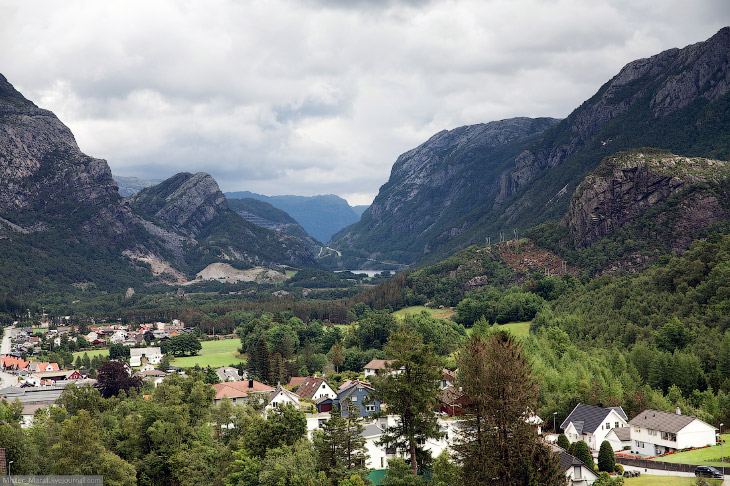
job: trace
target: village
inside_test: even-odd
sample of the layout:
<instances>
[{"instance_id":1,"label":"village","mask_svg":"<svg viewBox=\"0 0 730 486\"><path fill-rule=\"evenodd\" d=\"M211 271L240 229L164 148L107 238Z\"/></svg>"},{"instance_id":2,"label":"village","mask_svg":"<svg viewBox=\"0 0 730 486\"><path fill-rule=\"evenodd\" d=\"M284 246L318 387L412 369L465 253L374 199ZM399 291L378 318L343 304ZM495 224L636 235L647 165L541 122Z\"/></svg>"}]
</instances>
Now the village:
<instances>
[{"instance_id":1,"label":"village","mask_svg":"<svg viewBox=\"0 0 730 486\"><path fill-rule=\"evenodd\" d=\"M32 427L34 415L40 410L54 406L68 386L96 385L94 370L63 366L56 362L32 361L40 353L42 343L87 342L90 349L115 345L129 346L129 358L123 362L128 375L137 376L154 388L172 373L186 377L186 369L169 364L159 346L143 346L148 343L160 344L174 337L194 332L179 322L144 324L133 330L120 325L90 327L85 334L75 332L71 326L5 328L0 359L0 399L22 406L21 427ZM539 436L559 456L560 466L570 484L578 486L591 485L600 477L595 468L569 453L565 444L559 445L559 428L570 445L582 441L587 445L593 459L597 459L601 445L605 442L609 443L624 476L631 476L647 470L646 459L678 451L716 445L718 429L697 418L682 414L679 409L672 413L648 409L629 419L621 406L606 407L579 403L562 423L545 424L544 420L528 408L525 412L524 421L535 427ZM251 378L243 367L225 366L215 369L216 381L212 386L215 392L213 403L219 407L226 400L232 405L248 405L258 408L264 417L273 409L289 407L302 411L306 418L308 439L331 418L332 412L357 414L363 427L361 432L367 454L365 468L384 471L391 459L405 457L404 451L383 445L383 436L389 429L398 425L398 416L388 414L388 406L375 398L370 380L385 373L398 373L402 370L392 369L392 360L374 359L365 365L358 378L349 379L335 388L322 376L292 377L288 383L271 386ZM452 447L462 415L469 407L470 400L457 385L456 372L445 368L441 372L440 390L433 410L442 436L437 439L426 439L420 446L435 458Z\"/></svg>"}]
</instances>

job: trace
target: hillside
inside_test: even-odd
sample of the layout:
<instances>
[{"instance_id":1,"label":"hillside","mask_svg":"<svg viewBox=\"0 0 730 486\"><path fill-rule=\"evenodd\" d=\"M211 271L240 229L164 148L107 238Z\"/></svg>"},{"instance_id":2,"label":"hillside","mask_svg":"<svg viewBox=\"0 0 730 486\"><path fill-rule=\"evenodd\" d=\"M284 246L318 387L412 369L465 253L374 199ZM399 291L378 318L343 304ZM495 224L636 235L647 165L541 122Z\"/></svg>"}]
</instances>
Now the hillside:
<instances>
[{"instance_id":1,"label":"hillside","mask_svg":"<svg viewBox=\"0 0 730 486\"><path fill-rule=\"evenodd\" d=\"M117 183L119 192L122 197L127 197L135 193L144 188L149 187L160 181L152 181L133 176L127 177L113 175L114 181Z\"/></svg>"},{"instance_id":2,"label":"hillside","mask_svg":"<svg viewBox=\"0 0 730 486\"><path fill-rule=\"evenodd\" d=\"M323 245L308 234L292 217L285 212L264 201L251 198L237 199L229 198L228 203L229 207L246 220L261 227L280 232L299 239L306 245L313 254Z\"/></svg>"},{"instance_id":3,"label":"hillside","mask_svg":"<svg viewBox=\"0 0 730 486\"><path fill-rule=\"evenodd\" d=\"M227 192L226 197L233 199L251 198L266 202L284 211L300 224L308 234L320 242L327 243L335 232L359 220L359 214L343 199L335 195L301 196L286 195L280 196L268 196L252 193L248 191L239 191L237 192Z\"/></svg>"},{"instance_id":4,"label":"hillside","mask_svg":"<svg viewBox=\"0 0 730 486\"><path fill-rule=\"evenodd\" d=\"M205 173L179 173L167 180L138 192L128 198L130 206L144 221L145 227L159 238L170 252L174 255L177 266L191 273L197 273L209 264L217 262L236 263L246 265L316 265L312 255L300 240L250 223L229 208L227 200L212 177Z\"/></svg>"},{"instance_id":5,"label":"hillside","mask_svg":"<svg viewBox=\"0 0 730 486\"><path fill-rule=\"evenodd\" d=\"M584 177L594 170L603 158L617 152L640 147L659 147L683 156L726 160L730 155L730 93L730 28L724 28L710 39L681 49L671 49L646 59L631 62L565 119L543 132L537 140L512 148L514 153L504 155L497 167L480 180L479 191L468 185L453 183L448 171L468 163L474 152L454 152L445 166L439 164L444 155L435 143L449 132L442 132L420 147L401 156L394 166L391 176L359 223L340 232L334 239L336 248L356 252L357 256L376 255L403 263L436 261L464 246L484 242L487 236L497 239L501 231L508 235L547 221L560 219L567 211L571 195ZM420 201L425 211L448 207L460 200L467 203L425 223L417 207L393 202ZM420 151L424 159L407 178L401 174L406 162ZM429 183L408 184L409 180Z\"/></svg>"},{"instance_id":6,"label":"hillside","mask_svg":"<svg viewBox=\"0 0 730 486\"><path fill-rule=\"evenodd\" d=\"M333 246L342 251L346 261L358 257L355 261L343 265L371 266L365 258L406 263L411 263L424 254L433 251L432 242L469 213L474 207L494 198L499 188L496 182L500 174L508 168L513 158L518 154L543 131L558 122L553 119L516 118L486 124L467 126L448 131L442 131L420 146L400 156L394 165L388 182L382 186L372 205L364 212L360 221L342 230L333 237ZM461 230L455 230L451 237L457 237Z\"/></svg>"}]
</instances>

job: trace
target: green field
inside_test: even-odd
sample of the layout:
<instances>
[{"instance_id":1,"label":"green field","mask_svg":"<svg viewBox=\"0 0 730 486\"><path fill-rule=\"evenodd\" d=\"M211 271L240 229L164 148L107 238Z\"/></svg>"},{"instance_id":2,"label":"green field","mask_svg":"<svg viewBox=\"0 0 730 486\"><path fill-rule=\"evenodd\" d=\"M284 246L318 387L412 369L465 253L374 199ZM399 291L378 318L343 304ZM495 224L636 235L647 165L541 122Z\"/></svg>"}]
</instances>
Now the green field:
<instances>
[{"instance_id":1,"label":"green field","mask_svg":"<svg viewBox=\"0 0 730 486\"><path fill-rule=\"evenodd\" d=\"M526 322L512 323L500 325L498 324L494 326L500 330L504 330L508 331L514 335L518 337L525 338L529 335L529 332L531 321Z\"/></svg>"},{"instance_id":2,"label":"green field","mask_svg":"<svg viewBox=\"0 0 730 486\"><path fill-rule=\"evenodd\" d=\"M82 351L73 353L74 361L77 357L81 357L83 358L84 353L87 353L89 358L91 359L95 356L108 356L108 349L102 349L100 350L94 350Z\"/></svg>"},{"instance_id":3,"label":"green field","mask_svg":"<svg viewBox=\"0 0 730 486\"><path fill-rule=\"evenodd\" d=\"M407 315L412 314L418 314L424 311L428 312L432 317L440 319L447 319L451 320L454 315L457 314L455 310L451 308L437 309L428 308L424 306L412 306L397 311L392 314L401 318Z\"/></svg>"},{"instance_id":4,"label":"green field","mask_svg":"<svg viewBox=\"0 0 730 486\"><path fill-rule=\"evenodd\" d=\"M722 437L726 442L722 447L718 445L710 447L658 457L651 460L666 462L702 465L722 466L721 458L724 456L726 470L730 471L730 461L728 457L730 450L728 442L730 439L730 434L723 434Z\"/></svg>"},{"instance_id":5,"label":"green field","mask_svg":"<svg viewBox=\"0 0 730 486\"><path fill-rule=\"evenodd\" d=\"M691 486L695 484L696 478L689 477L661 476L644 474L635 478L625 478L624 482L625 486ZM722 484L722 481L718 479L717 480L707 479L708 484L715 486Z\"/></svg>"},{"instance_id":6,"label":"green field","mask_svg":"<svg viewBox=\"0 0 730 486\"><path fill-rule=\"evenodd\" d=\"M198 356L192 356L179 358L175 358L170 364L181 367L192 367L197 364L202 367L210 366L215 368L245 362L245 360L239 357L237 353L238 349L241 345L240 339L228 339L216 341L207 341L201 342L202 348Z\"/></svg>"}]
</instances>

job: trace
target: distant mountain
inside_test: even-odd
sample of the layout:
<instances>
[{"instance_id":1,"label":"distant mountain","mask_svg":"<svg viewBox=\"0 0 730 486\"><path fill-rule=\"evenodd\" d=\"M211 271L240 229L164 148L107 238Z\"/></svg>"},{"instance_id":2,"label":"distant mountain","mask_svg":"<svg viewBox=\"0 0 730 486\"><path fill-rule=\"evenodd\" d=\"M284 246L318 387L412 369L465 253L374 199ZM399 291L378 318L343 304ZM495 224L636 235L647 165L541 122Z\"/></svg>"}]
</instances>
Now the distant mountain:
<instances>
[{"instance_id":1,"label":"distant mountain","mask_svg":"<svg viewBox=\"0 0 730 486\"><path fill-rule=\"evenodd\" d=\"M299 240L251 224L229 209L225 198L208 174L180 174L167 181L140 191L129 201L122 199L106 161L87 156L80 151L70 130L50 111L40 109L24 97L0 74L0 239L0 291L22 293L52 288L62 291L69 285L85 288L92 285L105 289L119 290L134 285L157 281L183 281L210 262L221 261L241 266L260 265L315 265L313 256Z\"/></svg>"},{"instance_id":2,"label":"distant mountain","mask_svg":"<svg viewBox=\"0 0 730 486\"><path fill-rule=\"evenodd\" d=\"M237 199L231 199L228 200L229 207L249 222L265 228L283 233L297 238L301 240L309 247L312 252L318 251L322 244L307 234L305 230L289 215L284 211L275 207L267 202L251 198Z\"/></svg>"},{"instance_id":3,"label":"distant mountain","mask_svg":"<svg viewBox=\"0 0 730 486\"><path fill-rule=\"evenodd\" d=\"M151 186L161 181L151 181L136 177L113 176L114 180L118 184L120 196L127 197L145 188Z\"/></svg>"},{"instance_id":4,"label":"distant mountain","mask_svg":"<svg viewBox=\"0 0 730 486\"><path fill-rule=\"evenodd\" d=\"M326 244L335 232L359 220L359 216L345 200L335 195L301 196L286 195L280 196L267 196L245 191L225 193L227 198L234 199L250 198L264 201L286 212L300 224L310 236Z\"/></svg>"},{"instance_id":5,"label":"distant mountain","mask_svg":"<svg viewBox=\"0 0 730 486\"><path fill-rule=\"evenodd\" d=\"M205 173L179 173L167 180L138 192L128 198L130 206L142 219L146 229L161 240L166 248L174 255L175 262L193 273L197 273L209 264L217 262L263 265L287 264L312 266L316 264L311 253L299 239L266 229L247 221L229 207L227 200L212 177Z\"/></svg>"},{"instance_id":6,"label":"distant mountain","mask_svg":"<svg viewBox=\"0 0 730 486\"><path fill-rule=\"evenodd\" d=\"M353 211L359 216L361 216L364 212L366 209L370 207L370 205L355 205L357 206L352 206Z\"/></svg>"},{"instance_id":7,"label":"distant mountain","mask_svg":"<svg viewBox=\"0 0 730 486\"><path fill-rule=\"evenodd\" d=\"M596 168L602 159L617 152L642 147L658 147L679 155L727 160L730 154L730 27L725 27L708 40L679 49L671 49L646 59L631 62L565 119L528 143L519 139L499 152L481 156L479 150L459 149L461 142L468 148L478 140L468 136L468 127L438 134L420 147L401 156L394 166L391 176L359 223L342 230L333 239L333 246L347 255L406 263L435 261L470 244L483 243L488 236L496 240L501 232L507 237L543 222L559 220L567 211L571 195L584 178ZM479 177L480 184L454 184L454 171L473 166L473 177ZM487 174L478 168L489 168Z\"/></svg>"},{"instance_id":8,"label":"distant mountain","mask_svg":"<svg viewBox=\"0 0 730 486\"><path fill-rule=\"evenodd\" d=\"M457 237L461 229L452 230L453 226L470 214L475 207L493 199L499 191L498 177L510 167L515 156L521 152L545 130L559 121L551 118L515 118L485 124L466 126L449 131L440 132L418 147L400 156L393 166L389 181L382 186L371 206L365 210L359 222L340 231L333 238L333 246L342 251L348 267L354 265L372 267L373 260L411 263L432 249L434 241L447 233Z\"/></svg>"}]
</instances>

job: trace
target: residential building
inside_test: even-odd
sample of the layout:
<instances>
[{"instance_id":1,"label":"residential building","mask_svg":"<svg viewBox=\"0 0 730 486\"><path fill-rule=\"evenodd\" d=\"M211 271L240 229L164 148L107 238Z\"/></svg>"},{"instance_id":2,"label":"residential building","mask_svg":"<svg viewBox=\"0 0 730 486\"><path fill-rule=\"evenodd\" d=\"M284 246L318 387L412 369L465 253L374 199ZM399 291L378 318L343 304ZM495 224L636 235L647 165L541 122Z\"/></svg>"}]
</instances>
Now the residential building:
<instances>
[{"instance_id":1,"label":"residential building","mask_svg":"<svg viewBox=\"0 0 730 486\"><path fill-rule=\"evenodd\" d=\"M278 408L289 404L297 408L301 408L299 399L300 397L295 393L284 388L279 384L274 391L270 392L269 398L269 402L265 409Z\"/></svg>"},{"instance_id":2,"label":"residential building","mask_svg":"<svg viewBox=\"0 0 730 486\"><path fill-rule=\"evenodd\" d=\"M61 369L57 363L39 362L30 362L27 368L31 373L44 372L49 372L58 371Z\"/></svg>"},{"instance_id":3,"label":"residential building","mask_svg":"<svg viewBox=\"0 0 730 486\"><path fill-rule=\"evenodd\" d=\"M149 347L145 348L134 348L130 349L130 366L134 367L142 365L142 360L145 359L147 363L154 364L159 364L162 360L163 356L159 347Z\"/></svg>"},{"instance_id":4,"label":"residential building","mask_svg":"<svg viewBox=\"0 0 730 486\"><path fill-rule=\"evenodd\" d=\"M608 407L594 406L583 404L578 404L560 426L570 442L585 441L591 450L598 450L601 444L610 430L614 428L627 427L627 418L625 413L621 407Z\"/></svg>"},{"instance_id":5,"label":"residential building","mask_svg":"<svg viewBox=\"0 0 730 486\"><path fill-rule=\"evenodd\" d=\"M700 447L716 444L716 428L692 416L682 415L678 407L676 413L672 413L649 409L642 412L632 419L629 423L631 427L631 451L642 455L653 456L691 447Z\"/></svg>"},{"instance_id":6,"label":"residential building","mask_svg":"<svg viewBox=\"0 0 730 486\"><path fill-rule=\"evenodd\" d=\"M357 380L349 380L347 388L340 387L336 398L324 397L315 402L319 413L330 412L334 407L339 408L344 400L348 399L357 406L361 417L368 417L376 413L380 412L381 407L379 401L372 398L373 388L368 383Z\"/></svg>"},{"instance_id":7,"label":"residential building","mask_svg":"<svg viewBox=\"0 0 730 486\"><path fill-rule=\"evenodd\" d=\"M229 398L234 404L243 403L252 398L257 398L263 403L268 403L270 394L276 389L272 387L251 379L237 382L226 382L212 385L216 392L214 399L214 404L218 406L224 398Z\"/></svg>"},{"instance_id":8,"label":"residential building","mask_svg":"<svg viewBox=\"0 0 730 486\"><path fill-rule=\"evenodd\" d=\"M322 377L306 377L297 385L296 394L301 398L305 398L316 401L324 397L333 398L331 399L337 398L337 393L326 383ZM301 381L297 378L292 378L289 385Z\"/></svg>"},{"instance_id":9,"label":"residential building","mask_svg":"<svg viewBox=\"0 0 730 486\"><path fill-rule=\"evenodd\" d=\"M589 467L585 465L582 461L564 451L558 451L560 466L564 472L569 484L572 486L590 486L598 479L598 475Z\"/></svg>"},{"instance_id":10,"label":"residential building","mask_svg":"<svg viewBox=\"0 0 730 486\"><path fill-rule=\"evenodd\" d=\"M373 359L369 363L365 365L364 370L364 375L366 379L373 376L377 376L388 369L387 366L394 361L392 360Z\"/></svg>"},{"instance_id":11,"label":"residential building","mask_svg":"<svg viewBox=\"0 0 730 486\"><path fill-rule=\"evenodd\" d=\"M611 429L604 439L610 443L614 452L616 452L631 448L631 426Z\"/></svg>"},{"instance_id":12,"label":"residential building","mask_svg":"<svg viewBox=\"0 0 730 486\"><path fill-rule=\"evenodd\" d=\"M234 367L221 367L216 369L216 373L218 377L221 382L234 381L240 381L246 378L241 376L238 369Z\"/></svg>"}]
</instances>

